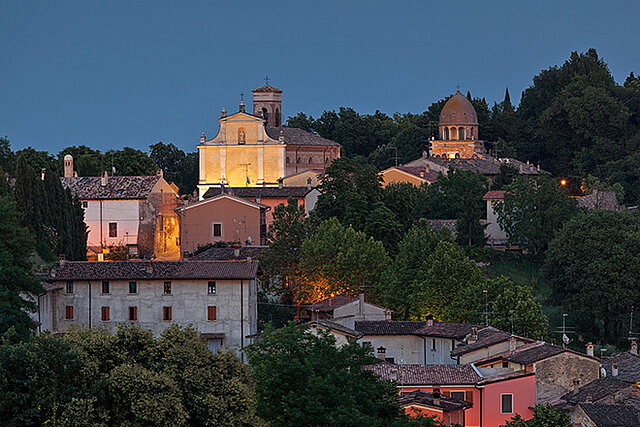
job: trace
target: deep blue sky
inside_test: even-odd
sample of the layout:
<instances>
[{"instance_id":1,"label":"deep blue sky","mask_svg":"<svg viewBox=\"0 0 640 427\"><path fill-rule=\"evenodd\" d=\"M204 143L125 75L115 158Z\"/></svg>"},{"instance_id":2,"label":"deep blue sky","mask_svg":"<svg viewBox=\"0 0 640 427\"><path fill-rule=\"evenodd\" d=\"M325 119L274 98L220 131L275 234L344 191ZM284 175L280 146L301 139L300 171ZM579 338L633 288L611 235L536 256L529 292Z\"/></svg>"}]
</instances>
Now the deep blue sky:
<instances>
[{"instance_id":1,"label":"deep blue sky","mask_svg":"<svg viewBox=\"0 0 640 427\"><path fill-rule=\"evenodd\" d=\"M456 85L490 101L501 100L508 85L514 102L540 70L563 62L573 50L584 51L593 46L608 63L618 83L632 71L640 74L640 2L634 1L370 1L172 1L34 1L0 0L0 135L8 135L15 150L29 146L56 153L66 146L83 144L103 150L130 146L144 150L157 141L172 142L185 150L193 151L202 130L214 137L221 107L236 112L240 94L263 84L266 73L272 78L272 84L284 90L283 111L286 116L302 111L317 116L324 110L348 105L363 113L423 112L433 102L455 91Z\"/></svg>"}]
</instances>

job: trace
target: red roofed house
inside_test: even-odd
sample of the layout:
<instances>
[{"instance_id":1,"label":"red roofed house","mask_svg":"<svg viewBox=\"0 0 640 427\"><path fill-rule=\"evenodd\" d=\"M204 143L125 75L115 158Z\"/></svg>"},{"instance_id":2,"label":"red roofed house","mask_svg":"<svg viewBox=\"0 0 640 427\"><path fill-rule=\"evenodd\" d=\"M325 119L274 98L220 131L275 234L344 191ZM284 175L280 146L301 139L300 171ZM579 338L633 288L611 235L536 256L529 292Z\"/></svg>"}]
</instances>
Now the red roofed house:
<instances>
[{"instance_id":1,"label":"red roofed house","mask_svg":"<svg viewBox=\"0 0 640 427\"><path fill-rule=\"evenodd\" d=\"M408 166L402 165L389 168L381 172L383 179L383 187L393 183L409 183L415 186L419 186L425 183L431 184L437 181L438 173L430 170L428 166Z\"/></svg>"},{"instance_id":2,"label":"red roofed house","mask_svg":"<svg viewBox=\"0 0 640 427\"><path fill-rule=\"evenodd\" d=\"M400 403L406 414L414 417L425 416L430 416L435 417L443 421L447 425L456 424L465 425L465 410L473 405L463 400L453 398L443 395L438 391L431 393L420 390L417 390L412 392L404 394L400 397Z\"/></svg>"},{"instance_id":3,"label":"red roofed house","mask_svg":"<svg viewBox=\"0 0 640 427\"><path fill-rule=\"evenodd\" d=\"M533 416L533 407L535 403L535 372L519 371L491 377L484 377L471 365L400 365L381 363L365 368L372 371L384 379L397 381L400 395L414 392L418 390L429 393L437 393L448 398L471 403L471 407L465 410L462 419L448 418L443 419L446 425L458 423L467 427L499 427L512 418L515 414L519 414L526 420ZM437 415L434 410L430 414Z\"/></svg>"},{"instance_id":4,"label":"red roofed house","mask_svg":"<svg viewBox=\"0 0 640 427\"><path fill-rule=\"evenodd\" d=\"M374 321L383 321L391 319L392 310L369 303L365 301L364 294L360 293L359 298L341 295L333 295L321 301L304 308L301 313L301 320L315 321L320 320L329 320L333 322L349 328L354 329L356 322L365 320Z\"/></svg>"},{"instance_id":5,"label":"red roofed house","mask_svg":"<svg viewBox=\"0 0 640 427\"><path fill-rule=\"evenodd\" d=\"M164 259L179 259L180 255L178 218L174 210L180 203L176 192L164 179L160 170L156 176L109 176L105 171L101 177L76 177L73 171L73 158L68 154L65 159L65 176L61 178L62 185L70 190L72 195L79 198L84 209L86 223L88 227L87 250L88 259L101 260L106 248L117 246L127 247L129 255L133 257Z\"/></svg>"}]
</instances>

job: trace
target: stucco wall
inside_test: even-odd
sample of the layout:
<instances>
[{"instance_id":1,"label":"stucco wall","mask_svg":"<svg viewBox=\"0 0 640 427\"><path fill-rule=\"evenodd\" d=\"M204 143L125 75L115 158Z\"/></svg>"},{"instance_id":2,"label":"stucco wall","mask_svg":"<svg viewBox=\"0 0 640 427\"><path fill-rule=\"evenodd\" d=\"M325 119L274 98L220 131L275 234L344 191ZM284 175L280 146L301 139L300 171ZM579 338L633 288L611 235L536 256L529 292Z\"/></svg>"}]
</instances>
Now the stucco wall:
<instances>
[{"instance_id":1,"label":"stucco wall","mask_svg":"<svg viewBox=\"0 0 640 427\"><path fill-rule=\"evenodd\" d=\"M84 208L85 214L85 223L87 224L89 232L87 242L87 246L101 247L101 239L100 226L102 223L102 242L107 246L131 244L137 243L139 228L139 212L141 200L90 200L85 201L88 207ZM109 237L109 223L117 222L117 237Z\"/></svg>"},{"instance_id":2,"label":"stucco wall","mask_svg":"<svg viewBox=\"0 0 640 427\"><path fill-rule=\"evenodd\" d=\"M400 171L396 169L389 169L383 172L383 186L385 187L390 184L395 183L409 183L415 186L419 186L426 181L408 173Z\"/></svg>"},{"instance_id":3,"label":"stucco wall","mask_svg":"<svg viewBox=\"0 0 640 427\"><path fill-rule=\"evenodd\" d=\"M525 420L531 419L533 415L532 408L535 403L535 375L502 381L485 385L483 393L483 427L497 427L503 425L516 414L520 414ZM501 413L501 394L513 394L513 413L505 414Z\"/></svg>"},{"instance_id":4,"label":"stucco wall","mask_svg":"<svg viewBox=\"0 0 640 427\"><path fill-rule=\"evenodd\" d=\"M51 332L62 332L72 325L114 327L119 323L129 323L129 307L137 306L137 324L155 334L159 334L170 325L174 323L185 326L190 324L201 333L225 333L224 345L235 351L252 341L245 336L257 333L257 303L256 284L254 280L244 280L241 286L241 280L216 280L216 295L208 295L208 280L171 280L171 295L164 295L164 281L137 281L137 294L129 294L129 281L109 281L109 294L102 294L102 281L82 282L74 282L74 294L66 294L65 281L57 282L63 289L55 292L57 299L53 314L54 320L57 325ZM70 305L74 307L74 320L65 320L65 307ZM163 321L163 307L172 307L172 321ZM208 306L216 306L216 321L207 320ZM109 307L110 317L108 321L101 321L101 307Z\"/></svg>"},{"instance_id":5,"label":"stucco wall","mask_svg":"<svg viewBox=\"0 0 640 427\"><path fill-rule=\"evenodd\" d=\"M500 343L475 350L465 354L459 356L460 360L460 364L467 364L502 353L509 351L510 346L509 341L505 341ZM520 341L516 341L516 348L524 344L524 342Z\"/></svg>"},{"instance_id":6,"label":"stucco wall","mask_svg":"<svg viewBox=\"0 0 640 427\"><path fill-rule=\"evenodd\" d=\"M508 236L504 230L500 226L497 219L497 215L494 209L495 204L497 200L487 200L487 225L485 229L485 234L489 242L495 244L501 244L506 242Z\"/></svg>"},{"instance_id":7,"label":"stucco wall","mask_svg":"<svg viewBox=\"0 0 640 427\"><path fill-rule=\"evenodd\" d=\"M360 310L360 304L358 300L334 309L332 322L333 321L349 328L354 329L356 321L381 321L385 320L385 313L384 309L365 302L362 306L362 310Z\"/></svg>"},{"instance_id":8,"label":"stucco wall","mask_svg":"<svg viewBox=\"0 0 640 427\"><path fill-rule=\"evenodd\" d=\"M361 343L370 342L374 350L381 346L386 348L386 357L389 358L393 357L396 364L457 364L456 360L451 358L450 354L452 347L452 340L448 339L427 337L423 338L413 335L365 335L357 341ZM435 340L435 350L432 350L433 340Z\"/></svg>"}]
</instances>

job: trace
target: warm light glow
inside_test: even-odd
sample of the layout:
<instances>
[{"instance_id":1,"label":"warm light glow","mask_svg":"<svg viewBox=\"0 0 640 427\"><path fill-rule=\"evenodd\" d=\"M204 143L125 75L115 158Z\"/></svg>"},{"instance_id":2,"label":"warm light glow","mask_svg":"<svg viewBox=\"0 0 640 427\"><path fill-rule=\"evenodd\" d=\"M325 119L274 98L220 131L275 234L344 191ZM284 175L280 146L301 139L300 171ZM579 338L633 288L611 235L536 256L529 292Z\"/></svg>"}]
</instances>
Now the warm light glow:
<instances>
[{"instance_id":1,"label":"warm light glow","mask_svg":"<svg viewBox=\"0 0 640 427\"><path fill-rule=\"evenodd\" d=\"M562 179L560 182L561 185L564 186L568 183L567 182L565 179Z\"/></svg>"}]
</instances>

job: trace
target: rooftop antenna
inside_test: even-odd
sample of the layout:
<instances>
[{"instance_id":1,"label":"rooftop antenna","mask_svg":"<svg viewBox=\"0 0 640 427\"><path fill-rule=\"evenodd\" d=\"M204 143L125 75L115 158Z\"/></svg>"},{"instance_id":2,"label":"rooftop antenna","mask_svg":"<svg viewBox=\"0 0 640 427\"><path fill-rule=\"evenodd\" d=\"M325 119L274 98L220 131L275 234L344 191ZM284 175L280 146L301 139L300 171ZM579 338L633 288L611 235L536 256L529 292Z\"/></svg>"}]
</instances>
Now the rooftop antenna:
<instances>
[{"instance_id":1,"label":"rooftop antenna","mask_svg":"<svg viewBox=\"0 0 640 427\"><path fill-rule=\"evenodd\" d=\"M459 92L460 86L460 84L457 84L456 89L457 87L457 92Z\"/></svg>"},{"instance_id":2,"label":"rooftop antenna","mask_svg":"<svg viewBox=\"0 0 640 427\"><path fill-rule=\"evenodd\" d=\"M267 74L264 79L267 86L268 84L269 86L269 82L270 78Z\"/></svg>"},{"instance_id":3,"label":"rooftop antenna","mask_svg":"<svg viewBox=\"0 0 640 427\"><path fill-rule=\"evenodd\" d=\"M483 292L485 296L485 326L487 326L489 325L488 316L489 312L488 311L488 291L487 289L483 289Z\"/></svg>"},{"instance_id":4,"label":"rooftop antenna","mask_svg":"<svg viewBox=\"0 0 640 427\"><path fill-rule=\"evenodd\" d=\"M395 161L395 165L396 167L398 166L398 162L399 158L398 155L397 146L391 146L390 148L394 150L395 154L391 159Z\"/></svg>"},{"instance_id":5,"label":"rooftop antenna","mask_svg":"<svg viewBox=\"0 0 640 427\"><path fill-rule=\"evenodd\" d=\"M631 306L630 319L629 334L629 338L633 338L633 315L634 307L633 305Z\"/></svg>"}]
</instances>

